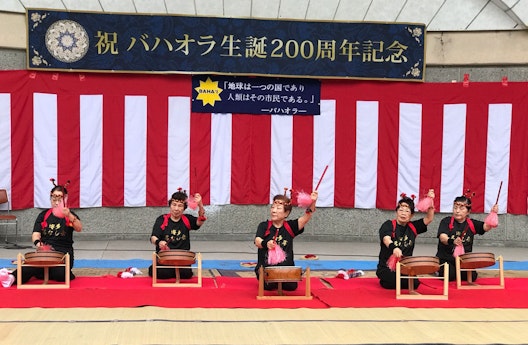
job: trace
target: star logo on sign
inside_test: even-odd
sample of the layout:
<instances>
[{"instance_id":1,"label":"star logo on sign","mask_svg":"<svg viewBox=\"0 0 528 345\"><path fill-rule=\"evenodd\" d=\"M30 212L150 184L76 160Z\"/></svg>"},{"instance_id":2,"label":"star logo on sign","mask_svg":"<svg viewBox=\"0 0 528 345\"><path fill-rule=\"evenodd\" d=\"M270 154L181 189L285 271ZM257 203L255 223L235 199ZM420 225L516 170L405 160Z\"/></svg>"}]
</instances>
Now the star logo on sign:
<instances>
[{"instance_id":1,"label":"star logo on sign","mask_svg":"<svg viewBox=\"0 0 528 345\"><path fill-rule=\"evenodd\" d=\"M200 80L200 86L195 88L195 90L199 95L195 98L202 101L204 106L208 104L214 107L216 101L221 101L220 93L224 90L218 87L218 82L214 82L208 77L205 82Z\"/></svg>"}]
</instances>

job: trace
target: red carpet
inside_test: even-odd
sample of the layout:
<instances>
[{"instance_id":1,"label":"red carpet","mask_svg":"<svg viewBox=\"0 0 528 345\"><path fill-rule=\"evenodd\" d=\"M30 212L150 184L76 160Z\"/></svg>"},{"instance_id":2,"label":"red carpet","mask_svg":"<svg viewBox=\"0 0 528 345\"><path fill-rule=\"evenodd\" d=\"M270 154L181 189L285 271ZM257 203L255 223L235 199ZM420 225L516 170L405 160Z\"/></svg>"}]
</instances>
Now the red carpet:
<instances>
[{"instance_id":1,"label":"red carpet","mask_svg":"<svg viewBox=\"0 0 528 345\"><path fill-rule=\"evenodd\" d=\"M460 290L456 288L456 282L449 282L448 300L397 300L395 290L387 290L380 287L378 279L374 278L364 278L347 280L332 278L325 279L335 288L314 291L313 295L328 305L334 307L356 307L360 308L383 307L436 308L528 308L528 278L505 278L505 289L484 289ZM416 291L422 294L432 294L441 295L443 291L442 281L434 279L427 279ZM481 278L476 281L481 285L498 284L498 278ZM402 290L402 293L407 293L407 290Z\"/></svg>"},{"instance_id":2,"label":"red carpet","mask_svg":"<svg viewBox=\"0 0 528 345\"><path fill-rule=\"evenodd\" d=\"M137 277L126 279L118 278L114 276L102 277L78 277L70 283L70 289L17 289L15 285L7 289L0 289L0 297L2 301L2 307L13 308L38 307L52 308L87 307L130 307L153 306L177 308L320 308L329 307L317 299L301 301L285 301L257 300L258 288L258 282L256 278L241 278L227 277L203 278L201 288L190 288L152 287L152 279L148 277ZM312 290L324 288L323 284L316 278L311 278ZM304 291L304 282L300 282L298 290L288 294L303 295ZM195 277L187 282L197 282Z\"/></svg>"},{"instance_id":3,"label":"red carpet","mask_svg":"<svg viewBox=\"0 0 528 345\"><path fill-rule=\"evenodd\" d=\"M506 278L506 289L457 290L454 282L450 283L449 296L448 300L396 300L394 290L387 290L380 288L377 278L358 278L347 280L327 278L332 287L327 287L317 278L311 278L313 300L257 300L258 283L255 278L221 277L203 279L203 286L199 288L152 288L150 277L138 277L124 279L113 276L103 277L79 277L71 282L71 289L18 289L14 286L0 289L2 307L20 308L33 307L59 308L78 307L126 307L155 306L175 308L280 308L377 307L468 308L528 308L528 278ZM439 280L429 279L416 290L424 294L442 294L441 284ZM496 279L482 278L476 281L482 285L488 283L496 283ZM304 295L304 282L303 281L297 291L284 294Z\"/></svg>"}]
</instances>

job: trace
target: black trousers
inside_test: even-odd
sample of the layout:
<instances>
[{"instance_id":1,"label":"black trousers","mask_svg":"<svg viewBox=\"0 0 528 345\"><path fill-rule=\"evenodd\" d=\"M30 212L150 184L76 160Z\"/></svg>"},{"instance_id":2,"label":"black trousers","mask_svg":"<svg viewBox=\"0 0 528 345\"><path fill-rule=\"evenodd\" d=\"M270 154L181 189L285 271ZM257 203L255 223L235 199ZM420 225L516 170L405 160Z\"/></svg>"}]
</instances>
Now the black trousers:
<instances>
[{"instance_id":1,"label":"black trousers","mask_svg":"<svg viewBox=\"0 0 528 345\"><path fill-rule=\"evenodd\" d=\"M388 267L385 269L378 269L376 272L377 277L380 279L380 284L383 288L388 289L396 289L396 272L391 271ZM401 279L401 289L409 289L409 280L407 276L402 275L400 281ZM419 279L411 279L413 284L414 289L417 289L420 284Z\"/></svg>"},{"instance_id":2,"label":"black trousers","mask_svg":"<svg viewBox=\"0 0 528 345\"><path fill-rule=\"evenodd\" d=\"M175 268L169 269L171 268L161 268L158 265L157 270L157 278L162 279L167 279L176 278L176 270ZM180 278L183 279L189 279L193 277L193 272L191 268L179 268ZM153 270L153 266L151 265L148 270L149 276L153 277L152 276Z\"/></svg>"}]
</instances>

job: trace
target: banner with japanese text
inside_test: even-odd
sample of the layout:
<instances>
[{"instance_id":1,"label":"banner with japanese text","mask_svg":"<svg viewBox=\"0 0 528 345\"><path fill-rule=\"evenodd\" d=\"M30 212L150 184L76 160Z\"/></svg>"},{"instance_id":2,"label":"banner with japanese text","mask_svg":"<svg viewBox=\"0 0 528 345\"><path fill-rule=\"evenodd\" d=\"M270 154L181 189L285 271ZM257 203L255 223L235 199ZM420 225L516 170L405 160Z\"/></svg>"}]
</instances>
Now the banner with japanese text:
<instances>
[{"instance_id":1,"label":"banner with japanese text","mask_svg":"<svg viewBox=\"0 0 528 345\"><path fill-rule=\"evenodd\" d=\"M240 19L229 18L90 13L29 9L27 13L28 34L27 51L28 69L82 71L119 71L147 73L224 74L254 76L373 79L384 80L423 81L425 65L425 25L412 23L324 22L310 21Z\"/></svg>"},{"instance_id":2,"label":"banner with japanese text","mask_svg":"<svg viewBox=\"0 0 528 345\"><path fill-rule=\"evenodd\" d=\"M193 97L192 102L192 111L206 113L233 113L279 115L320 115L320 90L321 84L319 80L309 79L267 78L256 77L258 78L240 77L199 75L192 78Z\"/></svg>"}]
</instances>

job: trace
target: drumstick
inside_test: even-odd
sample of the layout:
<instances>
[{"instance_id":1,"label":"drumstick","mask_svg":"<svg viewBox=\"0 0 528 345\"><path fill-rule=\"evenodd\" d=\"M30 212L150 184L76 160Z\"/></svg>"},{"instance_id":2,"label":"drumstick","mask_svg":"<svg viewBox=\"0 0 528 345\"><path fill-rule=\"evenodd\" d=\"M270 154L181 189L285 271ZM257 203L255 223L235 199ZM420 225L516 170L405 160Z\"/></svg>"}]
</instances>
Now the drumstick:
<instances>
[{"instance_id":1,"label":"drumstick","mask_svg":"<svg viewBox=\"0 0 528 345\"><path fill-rule=\"evenodd\" d=\"M322 180L328 168L328 166L327 164L319 180L315 189L315 191L317 191Z\"/></svg>"},{"instance_id":2,"label":"drumstick","mask_svg":"<svg viewBox=\"0 0 528 345\"><path fill-rule=\"evenodd\" d=\"M495 205L496 204L498 204L499 199L501 191L503 181L501 181L500 184L497 197Z\"/></svg>"}]
</instances>

